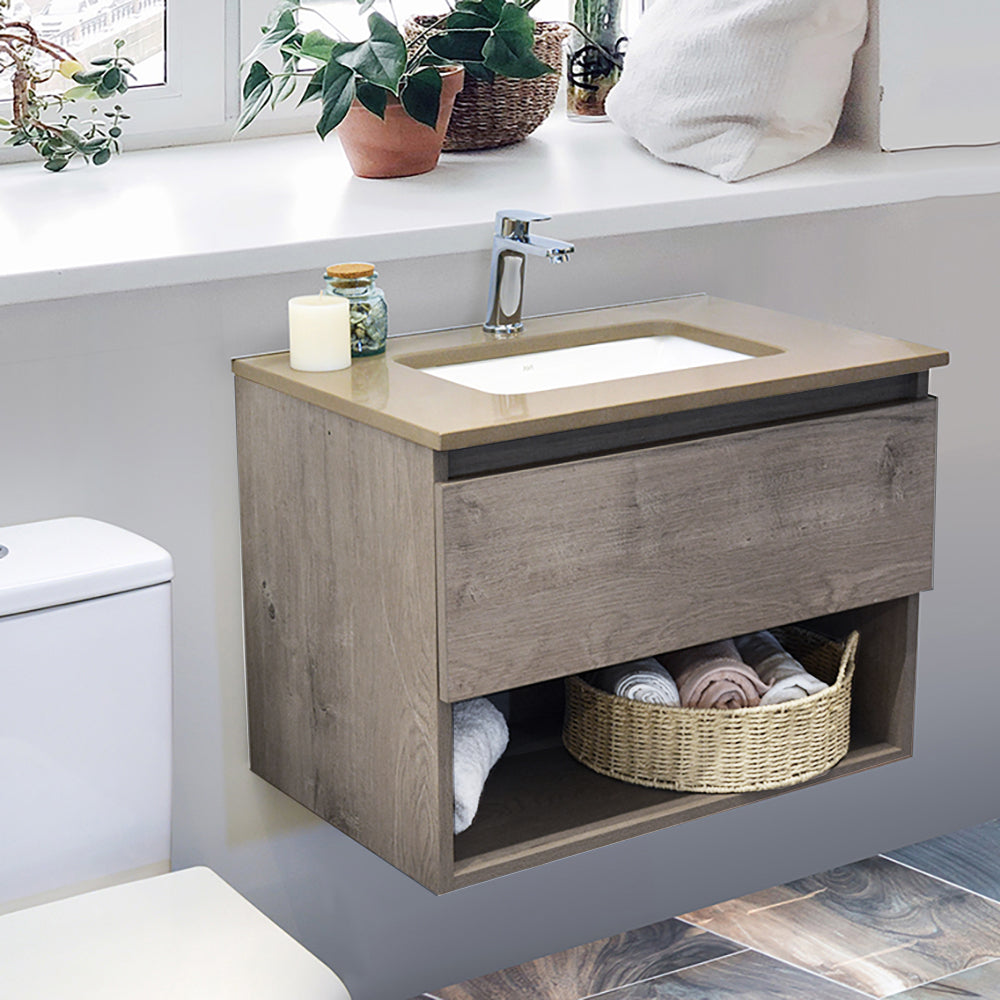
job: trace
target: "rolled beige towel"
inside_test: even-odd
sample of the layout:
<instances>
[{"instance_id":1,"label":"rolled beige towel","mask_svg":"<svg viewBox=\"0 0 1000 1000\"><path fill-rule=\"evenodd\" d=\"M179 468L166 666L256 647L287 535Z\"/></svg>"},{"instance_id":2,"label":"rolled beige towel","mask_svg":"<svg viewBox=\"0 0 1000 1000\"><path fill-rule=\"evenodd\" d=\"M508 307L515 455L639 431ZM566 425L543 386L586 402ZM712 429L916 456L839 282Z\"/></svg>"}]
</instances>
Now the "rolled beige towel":
<instances>
[{"instance_id":1,"label":"rolled beige towel","mask_svg":"<svg viewBox=\"0 0 1000 1000\"><path fill-rule=\"evenodd\" d=\"M732 640L724 640L665 654L657 658L678 684L681 707L721 709L734 709L758 706L766 687L754 670L742 661Z\"/></svg>"},{"instance_id":2,"label":"rolled beige towel","mask_svg":"<svg viewBox=\"0 0 1000 1000\"><path fill-rule=\"evenodd\" d=\"M592 679L595 686L614 695L641 702L675 707L680 705L678 689L671 675L654 657L610 666L595 672Z\"/></svg>"},{"instance_id":3,"label":"rolled beige towel","mask_svg":"<svg viewBox=\"0 0 1000 1000\"><path fill-rule=\"evenodd\" d=\"M761 705L777 704L806 697L828 689L829 685L807 672L800 662L790 655L772 634L767 630L738 637L735 641L736 648L745 662L755 670L768 689L761 699Z\"/></svg>"}]
</instances>

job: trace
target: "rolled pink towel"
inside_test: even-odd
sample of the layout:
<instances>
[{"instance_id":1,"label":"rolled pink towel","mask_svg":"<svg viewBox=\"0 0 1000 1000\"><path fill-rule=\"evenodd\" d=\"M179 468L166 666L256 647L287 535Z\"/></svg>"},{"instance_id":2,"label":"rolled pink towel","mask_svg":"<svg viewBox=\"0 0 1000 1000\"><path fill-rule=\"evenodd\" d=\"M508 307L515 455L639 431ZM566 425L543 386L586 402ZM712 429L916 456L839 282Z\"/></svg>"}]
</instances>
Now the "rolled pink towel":
<instances>
[{"instance_id":1,"label":"rolled pink towel","mask_svg":"<svg viewBox=\"0 0 1000 1000\"><path fill-rule=\"evenodd\" d=\"M732 640L724 640L662 655L658 658L677 683L682 707L719 709L737 709L757 706L767 688L754 671L742 661Z\"/></svg>"}]
</instances>

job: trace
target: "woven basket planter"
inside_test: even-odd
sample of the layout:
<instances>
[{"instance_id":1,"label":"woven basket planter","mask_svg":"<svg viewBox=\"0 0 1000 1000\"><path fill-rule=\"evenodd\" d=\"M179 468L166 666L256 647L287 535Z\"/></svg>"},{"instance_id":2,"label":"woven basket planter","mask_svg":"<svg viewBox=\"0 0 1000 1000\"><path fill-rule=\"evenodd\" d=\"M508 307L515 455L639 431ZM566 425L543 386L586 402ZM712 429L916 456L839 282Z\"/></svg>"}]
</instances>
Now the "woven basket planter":
<instances>
[{"instance_id":1,"label":"woven basket planter","mask_svg":"<svg viewBox=\"0 0 1000 1000\"><path fill-rule=\"evenodd\" d=\"M541 124L552 111L560 81L562 62L562 45L569 28L559 22L540 22L536 24L534 52L537 58L557 71L535 79L518 79L497 77L491 82L476 80L467 73L464 88L457 96L443 147L444 151L464 151L488 149L509 145L523 140ZM410 19L404 27L407 38L439 18L432 16L422 15Z\"/></svg>"},{"instance_id":2,"label":"woven basket planter","mask_svg":"<svg viewBox=\"0 0 1000 1000\"><path fill-rule=\"evenodd\" d=\"M769 790L796 784L823 774L848 752L851 692L858 636L854 631L843 644L793 625L771 630L778 640L812 674L832 686L810 697L768 706L731 710L679 708L642 703L603 692L576 676L566 679L566 711L563 744L575 759L596 772L634 784L670 790L707 793L730 793Z\"/></svg>"}]
</instances>

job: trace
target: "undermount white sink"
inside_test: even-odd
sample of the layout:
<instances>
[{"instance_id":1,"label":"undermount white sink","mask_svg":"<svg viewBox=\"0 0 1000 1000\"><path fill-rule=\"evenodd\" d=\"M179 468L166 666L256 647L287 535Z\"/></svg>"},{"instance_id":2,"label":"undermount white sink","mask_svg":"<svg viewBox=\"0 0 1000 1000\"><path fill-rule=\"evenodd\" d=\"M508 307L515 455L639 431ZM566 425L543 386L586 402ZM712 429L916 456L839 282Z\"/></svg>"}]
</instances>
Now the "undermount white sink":
<instances>
[{"instance_id":1,"label":"undermount white sink","mask_svg":"<svg viewBox=\"0 0 1000 1000\"><path fill-rule=\"evenodd\" d=\"M588 385L652 374L658 374L748 359L756 356L671 334L665 334L602 342L419 368L425 373L484 392L499 395L511 395Z\"/></svg>"}]
</instances>

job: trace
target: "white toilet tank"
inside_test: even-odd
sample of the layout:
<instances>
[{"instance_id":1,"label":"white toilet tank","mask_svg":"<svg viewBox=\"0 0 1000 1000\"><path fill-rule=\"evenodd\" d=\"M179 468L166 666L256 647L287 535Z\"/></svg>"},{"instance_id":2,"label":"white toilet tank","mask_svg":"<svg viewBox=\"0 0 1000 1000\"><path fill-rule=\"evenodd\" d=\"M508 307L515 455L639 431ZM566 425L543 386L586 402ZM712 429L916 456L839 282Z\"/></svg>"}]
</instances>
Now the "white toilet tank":
<instances>
[{"instance_id":1,"label":"white toilet tank","mask_svg":"<svg viewBox=\"0 0 1000 1000\"><path fill-rule=\"evenodd\" d=\"M0 912L63 895L169 869L171 770L171 556L157 545L126 530L95 520L73 517L0 528Z\"/></svg>"}]
</instances>

